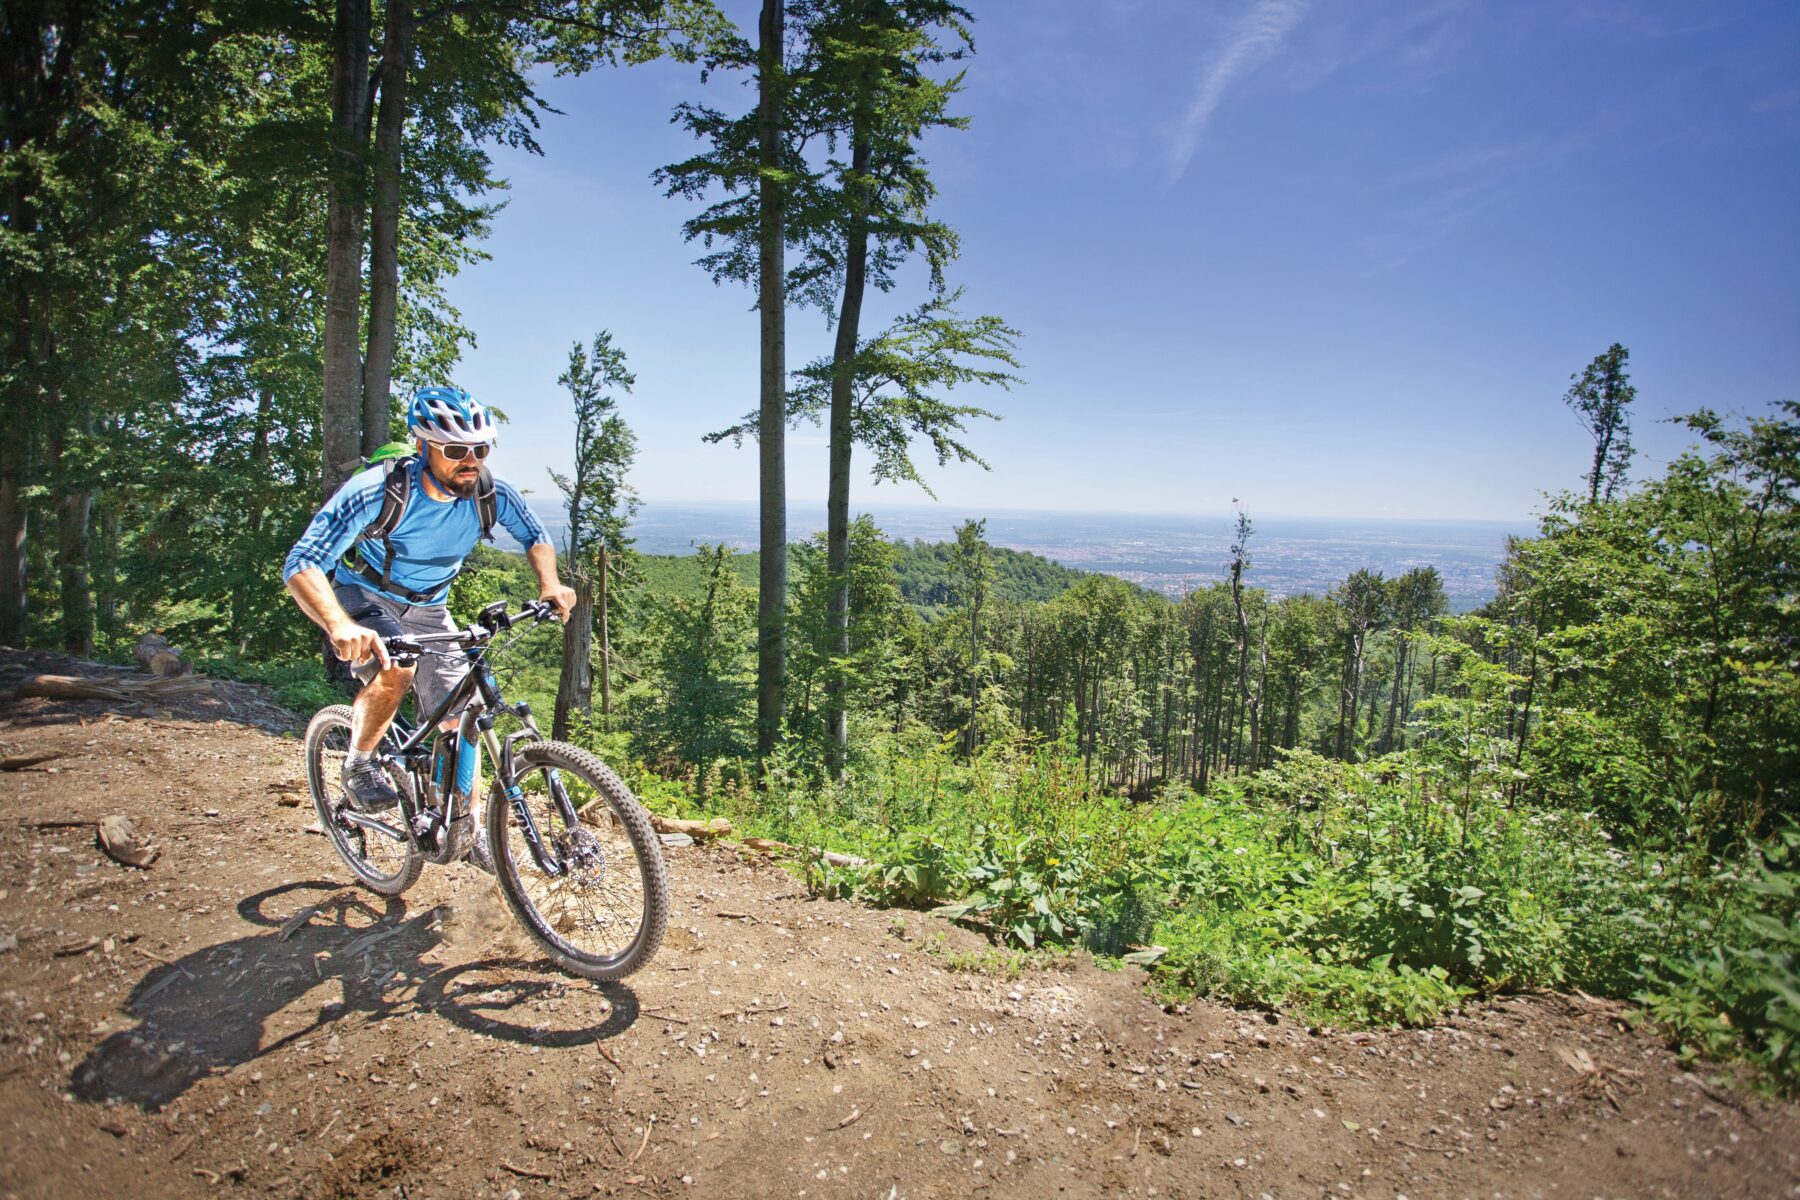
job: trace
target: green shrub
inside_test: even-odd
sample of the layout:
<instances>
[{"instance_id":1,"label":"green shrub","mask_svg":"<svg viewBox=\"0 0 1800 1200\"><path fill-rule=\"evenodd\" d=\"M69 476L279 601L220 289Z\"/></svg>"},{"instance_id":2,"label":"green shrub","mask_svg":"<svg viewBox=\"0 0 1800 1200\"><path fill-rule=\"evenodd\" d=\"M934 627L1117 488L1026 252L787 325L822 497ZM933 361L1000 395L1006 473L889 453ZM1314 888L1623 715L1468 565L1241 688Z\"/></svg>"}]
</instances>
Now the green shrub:
<instances>
[{"instance_id":1,"label":"green shrub","mask_svg":"<svg viewBox=\"0 0 1800 1200\"><path fill-rule=\"evenodd\" d=\"M1639 999L1651 1015L1672 1029L1690 1051L1718 1058L1746 1052L1780 1087L1800 1087L1800 860L1800 831L1788 826L1755 852L1717 915L1692 913L1687 917L1692 940L1683 952L1652 962L1645 971L1647 985Z\"/></svg>"},{"instance_id":2,"label":"green shrub","mask_svg":"<svg viewBox=\"0 0 1800 1200\"><path fill-rule=\"evenodd\" d=\"M322 662L318 659L255 661L228 654L196 657L195 670L199 673L235 681L263 685L272 691L278 703L303 718L328 705L348 702L346 694L326 679Z\"/></svg>"}]
</instances>

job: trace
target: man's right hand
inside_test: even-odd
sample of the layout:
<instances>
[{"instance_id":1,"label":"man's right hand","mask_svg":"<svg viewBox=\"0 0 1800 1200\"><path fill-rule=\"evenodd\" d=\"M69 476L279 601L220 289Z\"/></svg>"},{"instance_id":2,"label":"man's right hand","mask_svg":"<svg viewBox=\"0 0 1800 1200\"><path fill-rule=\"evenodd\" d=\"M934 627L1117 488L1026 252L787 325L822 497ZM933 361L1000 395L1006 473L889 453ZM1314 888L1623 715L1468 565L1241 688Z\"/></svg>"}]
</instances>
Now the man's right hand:
<instances>
[{"instance_id":1,"label":"man's right hand","mask_svg":"<svg viewBox=\"0 0 1800 1200\"><path fill-rule=\"evenodd\" d=\"M332 628L329 636L337 656L352 665L374 657L382 671L388 670L392 665L383 639L375 631L353 623L346 623Z\"/></svg>"}]
</instances>

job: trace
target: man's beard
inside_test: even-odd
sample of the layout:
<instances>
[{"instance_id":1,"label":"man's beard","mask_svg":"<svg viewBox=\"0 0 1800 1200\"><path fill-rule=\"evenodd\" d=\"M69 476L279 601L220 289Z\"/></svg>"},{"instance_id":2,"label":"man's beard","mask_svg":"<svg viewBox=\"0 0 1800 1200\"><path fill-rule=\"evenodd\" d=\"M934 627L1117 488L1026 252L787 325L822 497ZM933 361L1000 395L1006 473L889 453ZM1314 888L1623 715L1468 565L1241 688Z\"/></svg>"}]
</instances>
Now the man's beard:
<instances>
[{"instance_id":1,"label":"man's beard","mask_svg":"<svg viewBox=\"0 0 1800 1200\"><path fill-rule=\"evenodd\" d=\"M461 477L462 466L456 463L446 462L445 469L441 472L433 466L430 470L431 478L445 492L460 499L472 499L476 497L480 480L479 471L472 473L465 479Z\"/></svg>"}]
</instances>

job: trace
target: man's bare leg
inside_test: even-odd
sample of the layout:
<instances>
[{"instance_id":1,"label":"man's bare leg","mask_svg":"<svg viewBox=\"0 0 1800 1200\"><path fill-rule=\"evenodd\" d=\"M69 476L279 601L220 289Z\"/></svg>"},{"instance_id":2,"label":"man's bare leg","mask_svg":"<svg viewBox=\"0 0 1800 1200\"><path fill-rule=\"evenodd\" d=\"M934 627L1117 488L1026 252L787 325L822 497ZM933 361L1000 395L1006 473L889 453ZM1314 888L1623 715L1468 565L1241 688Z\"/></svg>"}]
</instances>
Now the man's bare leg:
<instances>
[{"instance_id":1,"label":"man's bare leg","mask_svg":"<svg viewBox=\"0 0 1800 1200\"><path fill-rule=\"evenodd\" d=\"M372 752L379 743L412 682L414 671L411 667L389 667L360 689L353 700L352 743L355 750L365 753Z\"/></svg>"}]
</instances>

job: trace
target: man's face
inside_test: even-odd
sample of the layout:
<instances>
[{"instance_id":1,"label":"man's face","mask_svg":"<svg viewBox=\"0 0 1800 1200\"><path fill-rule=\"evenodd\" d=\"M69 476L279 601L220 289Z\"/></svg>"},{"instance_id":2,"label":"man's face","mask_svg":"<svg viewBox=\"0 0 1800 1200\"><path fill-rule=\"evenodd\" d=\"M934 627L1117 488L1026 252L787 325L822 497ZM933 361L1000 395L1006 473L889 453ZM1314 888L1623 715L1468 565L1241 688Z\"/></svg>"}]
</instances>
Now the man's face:
<instances>
[{"instance_id":1,"label":"man's face","mask_svg":"<svg viewBox=\"0 0 1800 1200\"><path fill-rule=\"evenodd\" d=\"M435 479L452 493L462 498L471 498L475 496L483 463L471 453L459 460L453 460L446 456L441 446L427 441L428 464Z\"/></svg>"}]
</instances>

